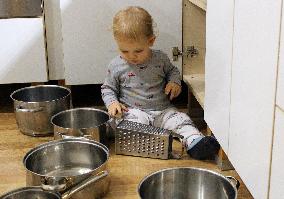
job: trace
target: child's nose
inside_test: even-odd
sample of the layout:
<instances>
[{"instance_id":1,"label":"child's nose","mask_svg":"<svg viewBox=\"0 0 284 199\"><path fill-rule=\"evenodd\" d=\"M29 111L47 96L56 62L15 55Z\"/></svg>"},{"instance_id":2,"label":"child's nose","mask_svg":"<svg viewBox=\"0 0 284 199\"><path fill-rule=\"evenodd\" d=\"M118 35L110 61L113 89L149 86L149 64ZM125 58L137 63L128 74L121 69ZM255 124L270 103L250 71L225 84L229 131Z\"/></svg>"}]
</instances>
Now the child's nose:
<instances>
[{"instance_id":1,"label":"child's nose","mask_svg":"<svg viewBox=\"0 0 284 199\"><path fill-rule=\"evenodd\" d=\"M138 58L137 57L137 55L133 53L130 55L131 60L132 59Z\"/></svg>"}]
</instances>

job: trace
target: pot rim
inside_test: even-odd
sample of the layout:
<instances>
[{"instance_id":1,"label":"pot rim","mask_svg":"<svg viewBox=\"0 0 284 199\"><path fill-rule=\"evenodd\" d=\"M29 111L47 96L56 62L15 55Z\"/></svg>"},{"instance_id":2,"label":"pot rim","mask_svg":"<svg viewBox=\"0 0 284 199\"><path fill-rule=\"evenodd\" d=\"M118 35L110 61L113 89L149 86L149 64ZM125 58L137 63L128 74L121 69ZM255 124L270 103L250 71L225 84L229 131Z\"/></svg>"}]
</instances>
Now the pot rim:
<instances>
[{"instance_id":1,"label":"pot rim","mask_svg":"<svg viewBox=\"0 0 284 199\"><path fill-rule=\"evenodd\" d=\"M140 195L140 190L143 183L149 178L159 173L161 173L165 171L171 170L186 169L190 169L194 170L203 171L216 175L219 177L220 177L232 185L232 187L234 190L236 194L235 197L235 199L237 198L237 189L236 187L231 181L221 174L211 170L203 168L193 167L174 167L170 168L167 168L163 169L153 172L148 175L144 177L143 178L138 185L137 190L138 193L140 198L142 198L141 193Z\"/></svg>"},{"instance_id":2,"label":"pot rim","mask_svg":"<svg viewBox=\"0 0 284 199\"><path fill-rule=\"evenodd\" d=\"M41 187L37 186L29 186L27 187L22 187L15 189L9 191L4 193L0 196L0 198L8 197L12 194L16 194L15 193L27 190L36 190L51 194L55 196L59 199L63 198L61 196L61 194L57 193L58 192L43 190Z\"/></svg>"},{"instance_id":3,"label":"pot rim","mask_svg":"<svg viewBox=\"0 0 284 199\"><path fill-rule=\"evenodd\" d=\"M30 104L36 103L40 103L55 102L66 98L71 95L71 90L68 88L62 86L54 85L38 85L36 86L31 86L18 89L14 91L10 94L10 97L13 101L23 103L32 103ZM46 101L42 101L38 102L34 101L26 102L27 101L18 100L13 97L14 94L19 92L23 90L26 90L34 88L38 88L41 87L55 87L63 89L68 91L69 92L66 96L56 99Z\"/></svg>"},{"instance_id":4,"label":"pot rim","mask_svg":"<svg viewBox=\"0 0 284 199\"><path fill-rule=\"evenodd\" d=\"M95 170L98 170L106 165L109 159L110 154L109 153L109 149L103 144L99 142L93 140L76 138L65 138L67 139L55 140L51 141L41 144L27 152L23 159L23 162L25 169L35 175L43 177L48 176L46 175L40 174L30 170L26 167L26 163L28 158L34 153L48 146L50 146L55 145L59 143L72 142L77 142L90 144L98 146L103 150L104 150L107 156L105 162L96 168L91 170L91 171L81 174L77 175L59 176L55 176L58 177L75 177L92 174Z\"/></svg>"},{"instance_id":5,"label":"pot rim","mask_svg":"<svg viewBox=\"0 0 284 199\"><path fill-rule=\"evenodd\" d=\"M97 128L109 122L111 119L110 115L105 111L104 110L88 107L80 107L78 108L74 108L62 111L52 116L50 120L51 124L61 129L71 130L72 129L88 129ZM67 112L77 111L79 110L92 110L104 113L110 118L105 122L101 124L95 126L89 127L80 128L64 127L54 124L53 120L55 120L53 119L59 115L63 114Z\"/></svg>"}]
</instances>

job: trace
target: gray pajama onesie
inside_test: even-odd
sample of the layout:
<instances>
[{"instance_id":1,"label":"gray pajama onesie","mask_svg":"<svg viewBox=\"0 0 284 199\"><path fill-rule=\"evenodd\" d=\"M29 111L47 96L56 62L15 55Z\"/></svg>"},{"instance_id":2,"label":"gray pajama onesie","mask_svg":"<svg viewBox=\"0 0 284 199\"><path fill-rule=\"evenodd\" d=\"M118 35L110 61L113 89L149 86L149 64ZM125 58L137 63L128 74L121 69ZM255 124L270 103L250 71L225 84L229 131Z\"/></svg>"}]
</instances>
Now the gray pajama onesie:
<instances>
[{"instance_id":1,"label":"gray pajama onesie","mask_svg":"<svg viewBox=\"0 0 284 199\"><path fill-rule=\"evenodd\" d=\"M171 130L184 136L187 145L194 139L201 136L200 132L194 127L191 120L187 114L180 112L171 105L169 98L165 93L165 87L168 82L174 82L180 85L180 74L177 68L172 65L166 54L158 50L152 50L152 56L148 61L142 64L134 65L127 62L119 56L113 59L110 63L105 81L101 88L102 98L107 107L114 102L118 101L127 106L129 111L124 113L124 119L151 125Z\"/></svg>"}]
</instances>

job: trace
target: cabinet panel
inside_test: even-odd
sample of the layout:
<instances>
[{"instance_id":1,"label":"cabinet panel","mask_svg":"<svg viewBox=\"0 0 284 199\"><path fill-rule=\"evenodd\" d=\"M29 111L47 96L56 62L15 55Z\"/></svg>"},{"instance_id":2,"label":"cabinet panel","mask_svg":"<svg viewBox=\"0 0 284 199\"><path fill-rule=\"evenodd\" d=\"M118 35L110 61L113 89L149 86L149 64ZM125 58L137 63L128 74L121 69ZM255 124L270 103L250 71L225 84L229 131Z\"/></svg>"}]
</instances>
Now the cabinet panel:
<instances>
[{"instance_id":1,"label":"cabinet panel","mask_svg":"<svg viewBox=\"0 0 284 199\"><path fill-rule=\"evenodd\" d=\"M250 1L244 0L235 1L234 32L232 74L231 101L230 127L229 148L228 157L252 194L256 198L266 198L268 194L268 188L271 146L272 138L275 101L277 64L281 9L281 0L270 1L262 0L254 0Z\"/></svg>"},{"instance_id":2,"label":"cabinet panel","mask_svg":"<svg viewBox=\"0 0 284 199\"><path fill-rule=\"evenodd\" d=\"M64 73L63 54L62 39L61 22L60 5L60 1L56 0L46 0L45 2L44 0L45 21L46 35L47 47L48 63L49 75L49 79L52 80L64 79Z\"/></svg>"},{"instance_id":3,"label":"cabinet panel","mask_svg":"<svg viewBox=\"0 0 284 199\"><path fill-rule=\"evenodd\" d=\"M0 51L0 83L13 83L36 82L42 82L47 81L47 75L46 60L45 47L43 26L43 22L42 18L15 18L11 19L0 19L0 42L1 46Z\"/></svg>"},{"instance_id":4,"label":"cabinet panel","mask_svg":"<svg viewBox=\"0 0 284 199\"><path fill-rule=\"evenodd\" d=\"M283 171L284 165L284 158L283 154L284 148L283 142L284 138L284 113L282 109L276 108L275 118L274 139L273 144L272 159L271 172L270 191L269 198L274 199L279 199L283 198L284 194L284 177L283 179L284 173L284 169Z\"/></svg>"},{"instance_id":5,"label":"cabinet panel","mask_svg":"<svg viewBox=\"0 0 284 199\"><path fill-rule=\"evenodd\" d=\"M205 119L208 125L220 143L224 151L228 152L229 128L230 98L231 74L232 51L233 29L234 0L220 0L222 1L207 0L206 25L206 47L205 70L205 102L204 109Z\"/></svg>"},{"instance_id":6,"label":"cabinet panel","mask_svg":"<svg viewBox=\"0 0 284 199\"><path fill-rule=\"evenodd\" d=\"M282 108L283 111L284 109L284 17L282 16L281 32L280 45L279 61L278 72L277 89L277 95L276 104ZM284 12L284 3L282 6L282 12Z\"/></svg>"},{"instance_id":7,"label":"cabinet panel","mask_svg":"<svg viewBox=\"0 0 284 199\"><path fill-rule=\"evenodd\" d=\"M62 21L63 44L66 84L89 84L102 83L106 74L107 66L112 58L118 54L116 45L112 37L111 25L114 14L120 9L130 5L139 5L145 8L152 14L154 19L157 24L158 36L154 48L163 49L171 58L171 47L178 46L181 50L182 40L182 11L182 0L174 1L169 0L165 1L160 0L156 1L126 0L115 1L107 0L88 1L76 0L62 0L60 2ZM180 61L173 63L181 69L181 58Z\"/></svg>"}]
</instances>

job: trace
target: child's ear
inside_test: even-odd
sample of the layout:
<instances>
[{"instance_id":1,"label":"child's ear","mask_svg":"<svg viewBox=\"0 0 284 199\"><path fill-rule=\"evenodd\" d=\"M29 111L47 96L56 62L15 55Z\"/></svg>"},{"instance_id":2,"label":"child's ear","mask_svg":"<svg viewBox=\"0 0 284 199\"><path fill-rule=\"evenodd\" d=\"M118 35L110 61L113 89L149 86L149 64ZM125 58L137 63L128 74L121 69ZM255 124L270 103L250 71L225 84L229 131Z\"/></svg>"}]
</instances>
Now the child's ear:
<instances>
[{"instance_id":1,"label":"child's ear","mask_svg":"<svg viewBox=\"0 0 284 199\"><path fill-rule=\"evenodd\" d=\"M155 36L151 36L148 40L148 42L149 46L153 46L154 43L156 38Z\"/></svg>"}]
</instances>

